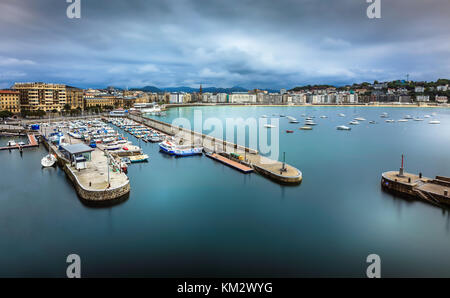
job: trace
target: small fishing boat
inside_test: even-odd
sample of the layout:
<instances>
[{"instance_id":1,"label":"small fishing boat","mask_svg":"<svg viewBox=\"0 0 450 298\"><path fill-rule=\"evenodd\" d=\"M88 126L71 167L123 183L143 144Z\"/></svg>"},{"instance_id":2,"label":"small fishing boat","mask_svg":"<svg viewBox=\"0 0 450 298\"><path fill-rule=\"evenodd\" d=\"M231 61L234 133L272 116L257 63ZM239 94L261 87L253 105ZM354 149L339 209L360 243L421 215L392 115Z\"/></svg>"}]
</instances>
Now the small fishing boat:
<instances>
[{"instance_id":1,"label":"small fishing boat","mask_svg":"<svg viewBox=\"0 0 450 298\"><path fill-rule=\"evenodd\" d=\"M358 121L354 120L348 123L351 125L359 125L360 123Z\"/></svg>"},{"instance_id":2,"label":"small fishing boat","mask_svg":"<svg viewBox=\"0 0 450 298\"><path fill-rule=\"evenodd\" d=\"M70 136L76 139L81 139L82 137L82 135L78 133L74 132L70 132L68 133L69 135Z\"/></svg>"},{"instance_id":3,"label":"small fishing boat","mask_svg":"<svg viewBox=\"0 0 450 298\"><path fill-rule=\"evenodd\" d=\"M299 121L295 118L291 116L287 116L287 118L288 118L290 123L299 123Z\"/></svg>"},{"instance_id":4,"label":"small fishing boat","mask_svg":"<svg viewBox=\"0 0 450 298\"><path fill-rule=\"evenodd\" d=\"M149 138L148 136L148 141L153 142L151 143L161 142L162 140L163 139L159 136L150 136Z\"/></svg>"},{"instance_id":5,"label":"small fishing boat","mask_svg":"<svg viewBox=\"0 0 450 298\"><path fill-rule=\"evenodd\" d=\"M286 130L286 133L293 133L295 131L291 130Z\"/></svg>"},{"instance_id":6,"label":"small fishing boat","mask_svg":"<svg viewBox=\"0 0 450 298\"><path fill-rule=\"evenodd\" d=\"M311 126L316 125L318 124L312 121L305 121L305 125Z\"/></svg>"},{"instance_id":7,"label":"small fishing boat","mask_svg":"<svg viewBox=\"0 0 450 298\"><path fill-rule=\"evenodd\" d=\"M396 120L388 119L386 120L385 121L385 122L390 123L394 123L395 121Z\"/></svg>"},{"instance_id":8,"label":"small fishing boat","mask_svg":"<svg viewBox=\"0 0 450 298\"><path fill-rule=\"evenodd\" d=\"M354 120L359 121L366 121L366 119L361 117L356 117L358 118L354 118Z\"/></svg>"},{"instance_id":9,"label":"small fishing boat","mask_svg":"<svg viewBox=\"0 0 450 298\"><path fill-rule=\"evenodd\" d=\"M424 121L424 119L420 118L415 118L412 120L417 121Z\"/></svg>"},{"instance_id":10,"label":"small fishing boat","mask_svg":"<svg viewBox=\"0 0 450 298\"><path fill-rule=\"evenodd\" d=\"M56 156L52 154L49 154L47 155L41 159L41 163L42 167L51 167L55 164L57 160Z\"/></svg>"},{"instance_id":11,"label":"small fishing boat","mask_svg":"<svg viewBox=\"0 0 450 298\"><path fill-rule=\"evenodd\" d=\"M121 147L117 144L113 144L105 146L105 150L111 151L115 150L119 150L120 148Z\"/></svg>"},{"instance_id":12,"label":"small fishing boat","mask_svg":"<svg viewBox=\"0 0 450 298\"><path fill-rule=\"evenodd\" d=\"M143 162L148 160L149 156L145 154L140 154L142 155L138 155L130 156L129 159L132 164L133 163Z\"/></svg>"},{"instance_id":13,"label":"small fishing boat","mask_svg":"<svg viewBox=\"0 0 450 298\"><path fill-rule=\"evenodd\" d=\"M433 120L429 121L429 124L440 124L440 121L438 120Z\"/></svg>"},{"instance_id":14,"label":"small fishing boat","mask_svg":"<svg viewBox=\"0 0 450 298\"><path fill-rule=\"evenodd\" d=\"M338 129L336 130L351 130L351 128L343 125L335 127Z\"/></svg>"},{"instance_id":15,"label":"small fishing boat","mask_svg":"<svg viewBox=\"0 0 450 298\"><path fill-rule=\"evenodd\" d=\"M376 122L372 120L368 122L370 123L368 124L376 124Z\"/></svg>"},{"instance_id":16,"label":"small fishing boat","mask_svg":"<svg viewBox=\"0 0 450 298\"><path fill-rule=\"evenodd\" d=\"M312 127L310 126L304 126L299 128L301 130L312 130Z\"/></svg>"}]
</instances>

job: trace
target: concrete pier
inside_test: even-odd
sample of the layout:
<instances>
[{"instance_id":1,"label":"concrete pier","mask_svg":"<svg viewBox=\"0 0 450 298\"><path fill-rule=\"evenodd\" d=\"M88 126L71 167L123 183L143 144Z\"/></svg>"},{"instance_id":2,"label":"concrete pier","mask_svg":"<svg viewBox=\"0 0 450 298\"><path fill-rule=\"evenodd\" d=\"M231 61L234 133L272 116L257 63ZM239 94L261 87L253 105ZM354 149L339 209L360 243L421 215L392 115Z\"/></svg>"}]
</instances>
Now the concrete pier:
<instances>
[{"instance_id":1,"label":"concrete pier","mask_svg":"<svg viewBox=\"0 0 450 298\"><path fill-rule=\"evenodd\" d=\"M450 178L437 175L435 179L424 177L419 174L419 175L403 172L403 176L399 171L390 171L382 174L381 185L384 190L413 198L419 199L434 205L443 206L450 206L450 198L449 194L450 186Z\"/></svg>"},{"instance_id":2,"label":"concrete pier","mask_svg":"<svg viewBox=\"0 0 450 298\"><path fill-rule=\"evenodd\" d=\"M45 146L53 153L57 156L59 166L62 168L74 185L78 195L84 200L92 202L101 202L117 200L126 196L130 191L130 186L128 177L121 171L119 166L114 164L114 160L112 157L108 158L108 154L97 148L91 152L91 160L87 162L87 168L81 170L77 170L72 162L65 157L58 149L57 147L44 139ZM81 143L81 140L72 139L72 144ZM111 162L109 166L107 164Z\"/></svg>"},{"instance_id":3,"label":"concrete pier","mask_svg":"<svg viewBox=\"0 0 450 298\"><path fill-rule=\"evenodd\" d=\"M284 164L284 168L282 162L273 160L260 155L257 150L229 142L180 127L176 127L164 122L153 119L146 118L136 115L129 115L128 118L166 134L179 137L195 146L201 146L211 152L220 152L229 155L233 153L239 154L245 157L242 163L252 168L260 174L276 182L283 184L293 185L301 183L302 179L302 174L300 170L288 164Z\"/></svg>"}]
</instances>

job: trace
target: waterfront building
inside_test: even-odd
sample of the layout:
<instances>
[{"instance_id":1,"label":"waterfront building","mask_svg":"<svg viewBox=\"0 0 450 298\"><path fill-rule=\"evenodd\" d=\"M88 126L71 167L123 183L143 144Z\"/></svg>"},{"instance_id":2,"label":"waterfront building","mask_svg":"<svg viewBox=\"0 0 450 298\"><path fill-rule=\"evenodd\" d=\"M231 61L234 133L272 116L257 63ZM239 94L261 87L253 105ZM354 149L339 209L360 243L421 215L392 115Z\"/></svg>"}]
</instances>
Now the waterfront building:
<instances>
[{"instance_id":1,"label":"waterfront building","mask_svg":"<svg viewBox=\"0 0 450 298\"><path fill-rule=\"evenodd\" d=\"M92 96L85 97L85 104L86 108L93 107L110 108L115 107L120 108L118 107L123 107L123 101L120 99L114 96L108 95L99 95L90 97Z\"/></svg>"},{"instance_id":2,"label":"waterfront building","mask_svg":"<svg viewBox=\"0 0 450 298\"><path fill-rule=\"evenodd\" d=\"M66 86L66 92L67 104L69 104L70 108L73 109L78 109L84 110L84 91L83 89L75 88L77 87Z\"/></svg>"},{"instance_id":3,"label":"waterfront building","mask_svg":"<svg viewBox=\"0 0 450 298\"><path fill-rule=\"evenodd\" d=\"M217 102L220 103L227 103L228 101L228 94L226 93L218 93L217 96Z\"/></svg>"},{"instance_id":4,"label":"waterfront building","mask_svg":"<svg viewBox=\"0 0 450 298\"><path fill-rule=\"evenodd\" d=\"M230 101L232 103L256 103L256 95L254 94L250 94L246 92L237 92L229 95Z\"/></svg>"},{"instance_id":5,"label":"waterfront building","mask_svg":"<svg viewBox=\"0 0 450 298\"><path fill-rule=\"evenodd\" d=\"M420 102L429 102L430 97L427 95L417 95L416 98L417 101Z\"/></svg>"},{"instance_id":6,"label":"waterfront building","mask_svg":"<svg viewBox=\"0 0 450 298\"><path fill-rule=\"evenodd\" d=\"M412 96L404 95L399 95L398 100L398 102L403 103L410 103L412 102L411 97Z\"/></svg>"},{"instance_id":7,"label":"waterfront building","mask_svg":"<svg viewBox=\"0 0 450 298\"><path fill-rule=\"evenodd\" d=\"M179 92L175 93L170 93L169 100L170 103L175 104L179 104L183 103L184 94L182 93L178 93Z\"/></svg>"},{"instance_id":8,"label":"waterfront building","mask_svg":"<svg viewBox=\"0 0 450 298\"><path fill-rule=\"evenodd\" d=\"M29 111L35 111L39 110L46 111L50 111L54 110L61 111L67 102L66 93L66 86L62 84L53 84L38 82L32 83L14 83L13 89L20 92L20 101L21 109Z\"/></svg>"},{"instance_id":9,"label":"waterfront building","mask_svg":"<svg viewBox=\"0 0 450 298\"><path fill-rule=\"evenodd\" d=\"M435 99L436 102L439 103L447 103L448 101L448 100L447 96L436 96Z\"/></svg>"},{"instance_id":10,"label":"waterfront building","mask_svg":"<svg viewBox=\"0 0 450 298\"><path fill-rule=\"evenodd\" d=\"M20 108L20 93L19 91L9 90L0 90L0 110L4 111L5 110L10 112L16 114L20 113L21 109Z\"/></svg>"}]
</instances>

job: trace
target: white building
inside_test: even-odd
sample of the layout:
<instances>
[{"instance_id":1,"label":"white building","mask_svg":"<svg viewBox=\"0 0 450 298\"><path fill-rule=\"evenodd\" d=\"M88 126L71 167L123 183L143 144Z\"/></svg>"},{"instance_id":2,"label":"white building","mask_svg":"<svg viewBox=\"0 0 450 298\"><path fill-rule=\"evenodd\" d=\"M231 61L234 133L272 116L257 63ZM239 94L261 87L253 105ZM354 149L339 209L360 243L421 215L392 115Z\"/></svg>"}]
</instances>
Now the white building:
<instances>
[{"instance_id":1,"label":"white building","mask_svg":"<svg viewBox=\"0 0 450 298\"><path fill-rule=\"evenodd\" d=\"M172 103L176 104L181 103L183 103L183 100L184 94L180 93L171 93L169 97L169 102Z\"/></svg>"},{"instance_id":2,"label":"white building","mask_svg":"<svg viewBox=\"0 0 450 298\"><path fill-rule=\"evenodd\" d=\"M415 88L415 92L418 93L423 93L425 90L426 89L422 86L416 86Z\"/></svg>"},{"instance_id":3,"label":"white building","mask_svg":"<svg viewBox=\"0 0 450 298\"><path fill-rule=\"evenodd\" d=\"M241 93L233 93L229 95L230 102L233 103L256 103L256 96L255 94Z\"/></svg>"},{"instance_id":4,"label":"white building","mask_svg":"<svg viewBox=\"0 0 450 298\"><path fill-rule=\"evenodd\" d=\"M436 102L439 103L447 103L448 101L448 100L447 96L436 96L435 99Z\"/></svg>"},{"instance_id":5,"label":"white building","mask_svg":"<svg viewBox=\"0 0 450 298\"><path fill-rule=\"evenodd\" d=\"M429 102L430 97L427 95L418 95L417 97L416 95L416 100L419 102Z\"/></svg>"},{"instance_id":6,"label":"white building","mask_svg":"<svg viewBox=\"0 0 450 298\"><path fill-rule=\"evenodd\" d=\"M436 90L438 91L442 91L444 92L448 90L448 83L447 85L443 85L437 86Z\"/></svg>"}]
</instances>

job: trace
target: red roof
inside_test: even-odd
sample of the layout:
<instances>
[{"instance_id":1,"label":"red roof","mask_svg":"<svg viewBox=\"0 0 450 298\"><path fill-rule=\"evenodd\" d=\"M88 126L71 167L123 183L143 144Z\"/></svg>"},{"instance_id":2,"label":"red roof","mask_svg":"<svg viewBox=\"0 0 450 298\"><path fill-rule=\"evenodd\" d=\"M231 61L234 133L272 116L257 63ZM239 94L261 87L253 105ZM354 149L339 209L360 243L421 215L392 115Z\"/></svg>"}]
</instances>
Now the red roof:
<instances>
[{"instance_id":1,"label":"red roof","mask_svg":"<svg viewBox=\"0 0 450 298\"><path fill-rule=\"evenodd\" d=\"M0 90L0 93L5 94L20 94L20 93L19 91L9 90Z\"/></svg>"}]
</instances>

